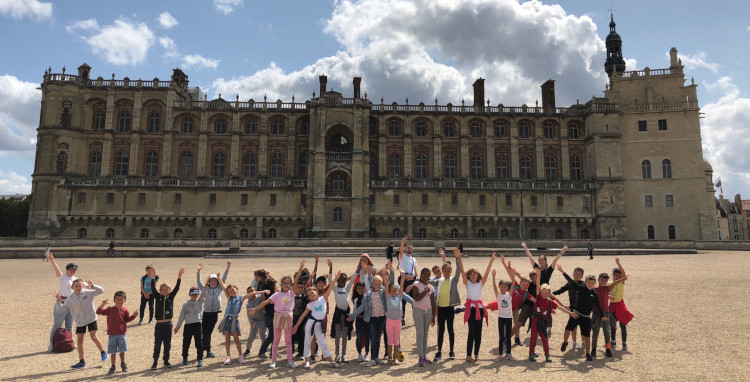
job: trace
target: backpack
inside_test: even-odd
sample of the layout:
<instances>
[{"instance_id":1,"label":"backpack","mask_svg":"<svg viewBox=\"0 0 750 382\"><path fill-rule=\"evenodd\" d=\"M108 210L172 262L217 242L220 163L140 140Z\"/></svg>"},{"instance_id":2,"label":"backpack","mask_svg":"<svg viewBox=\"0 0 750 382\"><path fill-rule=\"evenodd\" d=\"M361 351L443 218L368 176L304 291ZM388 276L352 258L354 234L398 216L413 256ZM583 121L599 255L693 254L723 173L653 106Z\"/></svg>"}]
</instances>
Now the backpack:
<instances>
[{"instance_id":1,"label":"backpack","mask_svg":"<svg viewBox=\"0 0 750 382\"><path fill-rule=\"evenodd\" d=\"M54 334L53 341L53 353L59 353L70 352L74 350L74 344L71 331L67 328L61 327L56 330Z\"/></svg>"}]
</instances>

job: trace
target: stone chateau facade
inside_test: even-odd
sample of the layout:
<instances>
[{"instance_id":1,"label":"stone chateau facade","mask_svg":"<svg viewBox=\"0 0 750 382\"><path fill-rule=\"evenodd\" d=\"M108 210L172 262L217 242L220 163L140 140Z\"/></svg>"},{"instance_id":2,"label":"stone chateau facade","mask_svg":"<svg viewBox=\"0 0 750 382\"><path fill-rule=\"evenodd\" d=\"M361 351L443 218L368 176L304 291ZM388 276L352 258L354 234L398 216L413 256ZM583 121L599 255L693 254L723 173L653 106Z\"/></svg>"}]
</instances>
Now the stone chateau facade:
<instances>
[{"instance_id":1,"label":"stone chateau facade","mask_svg":"<svg viewBox=\"0 0 750 382\"><path fill-rule=\"evenodd\" d=\"M606 41L608 83L603 96L567 107L556 107L554 80L541 84L541 105L512 107L485 102L483 78L475 81L473 105L404 104L373 102L360 93L360 78L354 77L352 98L327 89L326 76L320 76L319 94L306 101L205 99L199 89L188 87L188 76L176 68L169 81L91 78L89 65L79 66L77 74L45 72L33 181L33 202L28 223L30 237L131 239L248 238L289 239L307 237L350 238L398 238L407 233L416 238L559 239L669 239L714 240L718 235L711 168L702 156L697 85L687 82L675 48L671 48L669 68L627 71L613 20Z\"/></svg>"}]
</instances>

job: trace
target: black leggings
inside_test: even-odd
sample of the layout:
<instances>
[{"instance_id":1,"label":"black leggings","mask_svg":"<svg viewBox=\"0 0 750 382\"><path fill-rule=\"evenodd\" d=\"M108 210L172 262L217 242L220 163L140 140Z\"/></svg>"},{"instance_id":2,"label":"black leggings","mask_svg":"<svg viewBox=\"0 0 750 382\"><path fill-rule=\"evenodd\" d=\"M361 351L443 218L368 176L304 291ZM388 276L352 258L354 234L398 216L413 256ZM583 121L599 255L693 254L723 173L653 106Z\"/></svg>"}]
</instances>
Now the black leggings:
<instances>
[{"instance_id":1,"label":"black leggings","mask_svg":"<svg viewBox=\"0 0 750 382\"><path fill-rule=\"evenodd\" d=\"M204 312L202 316L202 350L206 352L211 352L211 341L213 332L217 323L219 312Z\"/></svg>"},{"instance_id":2,"label":"black leggings","mask_svg":"<svg viewBox=\"0 0 750 382\"><path fill-rule=\"evenodd\" d=\"M612 341L615 341L617 328L617 324L618 322L614 314L610 314L610 319L611 337ZM627 342L627 325L626 325L619 321L619 325L621 330L621 334L622 342L625 343Z\"/></svg>"},{"instance_id":3,"label":"black leggings","mask_svg":"<svg viewBox=\"0 0 750 382\"><path fill-rule=\"evenodd\" d=\"M503 355L503 344L505 344L506 354L511 354L511 332L513 324L513 318L506 318L498 317L499 346L499 355Z\"/></svg>"},{"instance_id":4,"label":"black leggings","mask_svg":"<svg viewBox=\"0 0 750 382\"><path fill-rule=\"evenodd\" d=\"M437 340L438 352L442 352L442 347L446 326L448 331L450 348L451 354L454 350L454 319L455 315L454 311L454 307L450 306L446 307L437 307L438 332L438 336Z\"/></svg>"},{"instance_id":5,"label":"black leggings","mask_svg":"<svg viewBox=\"0 0 750 382\"><path fill-rule=\"evenodd\" d=\"M153 292L150 296L150 298L146 299L141 292L141 299L139 311L140 317L140 321L143 321L145 310L146 304L148 304L149 312L149 321L153 320L154 310L154 303Z\"/></svg>"},{"instance_id":6,"label":"black leggings","mask_svg":"<svg viewBox=\"0 0 750 382\"><path fill-rule=\"evenodd\" d=\"M482 325L484 318L484 309L479 310L480 314L480 318L477 320L475 317L477 308L472 307L470 313L467 324L468 324L467 354L467 356L472 356L472 347L474 356L478 356L481 343L482 329Z\"/></svg>"}]
</instances>

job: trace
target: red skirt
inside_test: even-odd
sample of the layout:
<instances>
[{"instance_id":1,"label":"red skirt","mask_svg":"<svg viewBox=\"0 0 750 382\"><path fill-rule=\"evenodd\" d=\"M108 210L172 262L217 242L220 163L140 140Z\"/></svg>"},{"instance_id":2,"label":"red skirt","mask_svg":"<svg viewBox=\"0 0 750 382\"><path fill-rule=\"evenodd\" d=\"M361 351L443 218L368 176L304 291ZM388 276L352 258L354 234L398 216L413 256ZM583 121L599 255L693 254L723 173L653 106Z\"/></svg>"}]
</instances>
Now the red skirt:
<instances>
[{"instance_id":1,"label":"red skirt","mask_svg":"<svg viewBox=\"0 0 750 382\"><path fill-rule=\"evenodd\" d=\"M610 303L610 313L614 315L618 321L625 325L626 325L635 317L628 309L625 303L624 299L616 303Z\"/></svg>"}]
</instances>

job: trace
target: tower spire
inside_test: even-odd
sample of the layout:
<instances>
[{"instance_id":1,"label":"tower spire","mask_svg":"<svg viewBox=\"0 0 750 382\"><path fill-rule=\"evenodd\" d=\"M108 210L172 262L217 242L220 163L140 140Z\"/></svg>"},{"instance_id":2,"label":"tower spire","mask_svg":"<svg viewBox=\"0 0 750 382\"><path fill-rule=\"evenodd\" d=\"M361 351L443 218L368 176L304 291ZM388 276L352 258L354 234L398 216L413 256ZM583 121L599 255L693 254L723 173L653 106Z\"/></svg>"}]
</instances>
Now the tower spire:
<instances>
[{"instance_id":1,"label":"tower spire","mask_svg":"<svg viewBox=\"0 0 750 382\"><path fill-rule=\"evenodd\" d=\"M616 24L614 20L612 11L610 10L611 21L609 22L610 32L606 38L606 42L607 58L604 65L606 73L611 77L615 73L620 72L624 72L626 68L625 62L622 55L622 40L620 36L616 31Z\"/></svg>"}]
</instances>

